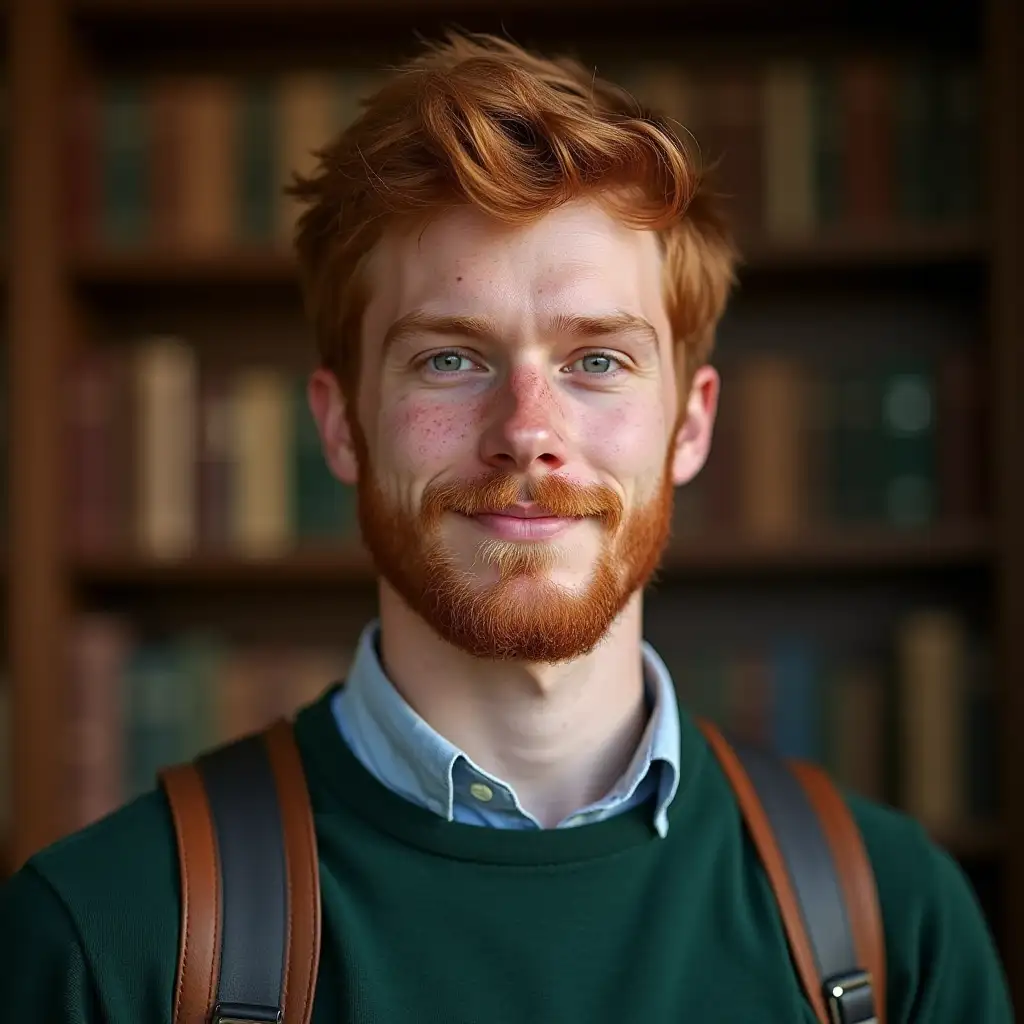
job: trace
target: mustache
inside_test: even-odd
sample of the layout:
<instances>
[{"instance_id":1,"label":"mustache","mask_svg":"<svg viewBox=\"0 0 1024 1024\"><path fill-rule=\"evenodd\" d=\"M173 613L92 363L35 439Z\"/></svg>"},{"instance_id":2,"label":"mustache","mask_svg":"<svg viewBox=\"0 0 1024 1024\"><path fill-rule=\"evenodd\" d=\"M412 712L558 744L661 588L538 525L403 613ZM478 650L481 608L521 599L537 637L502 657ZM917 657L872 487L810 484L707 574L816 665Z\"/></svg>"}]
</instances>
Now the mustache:
<instances>
[{"instance_id":1,"label":"mustache","mask_svg":"<svg viewBox=\"0 0 1024 1024\"><path fill-rule=\"evenodd\" d=\"M615 530L622 521L624 511L622 501L612 489L602 484L578 484L553 475L529 478L497 471L473 480L440 482L429 485L423 495L422 514L428 525L435 525L446 511L471 516L476 515L491 509L508 507L520 502L534 502L554 516L568 518L597 517L608 530Z\"/></svg>"}]
</instances>

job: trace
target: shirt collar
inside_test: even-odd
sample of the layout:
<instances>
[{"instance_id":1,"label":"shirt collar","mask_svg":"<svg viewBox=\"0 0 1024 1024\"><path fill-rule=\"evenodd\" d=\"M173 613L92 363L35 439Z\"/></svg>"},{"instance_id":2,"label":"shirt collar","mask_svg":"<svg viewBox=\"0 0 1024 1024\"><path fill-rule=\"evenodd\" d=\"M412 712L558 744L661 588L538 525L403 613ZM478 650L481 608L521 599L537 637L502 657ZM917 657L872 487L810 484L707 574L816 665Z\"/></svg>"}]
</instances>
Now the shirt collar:
<instances>
[{"instance_id":1,"label":"shirt collar","mask_svg":"<svg viewBox=\"0 0 1024 1024\"><path fill-rule=\"evenodd\" d=\"M335 697L335 714L347 742L366 767L391 789L451 821L454 817L456 774L466 772L501 790L512 804L517 802L510 786L473 763L467 755L432 728L403 698L383 671L378 652L379 620L367 624L360 637L346 682ZM680 722L675 690L667 666L646 641L641 646L646 696L652 712L631 763L610 792L599 802L573 816L591 816L627 804L640 787L656 782L653 824L663 838L668 831L668 809L678 789L680 769Z\"/></svg>"}]
</instances>

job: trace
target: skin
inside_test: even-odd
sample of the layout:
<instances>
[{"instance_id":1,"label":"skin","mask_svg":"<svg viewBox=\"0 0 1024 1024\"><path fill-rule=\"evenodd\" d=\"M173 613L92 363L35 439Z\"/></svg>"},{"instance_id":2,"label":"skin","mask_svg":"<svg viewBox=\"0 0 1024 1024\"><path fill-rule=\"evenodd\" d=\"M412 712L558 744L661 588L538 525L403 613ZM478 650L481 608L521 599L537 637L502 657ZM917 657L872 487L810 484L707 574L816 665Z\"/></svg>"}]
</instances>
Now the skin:
<instances>
[{"instance_id":1,"label":"skin","mask_svg":"<svg viewBox=\"0 0 1024 1024\"><path fill-rule=\"evenodd\" d=\"M370 474L384 501L415 517L429 484L472 480L498 470L528 481L551 475L574 484L608 487L622 504L624 527L671 485L687 484L700 470L708 454L720 385L715 369L701 366L681 404L669 321L662 293L662 262L655 234L624 227L589 199L563 206L527 227L507 227L468 207L448 211L417 232L393 230L382 239L369 262L370 297L363 321L356 439L337 379L325 368L313 373L308 393L329 466L339 480L365 488ZM511 784L525 809L548 827L607 793L633 757L646 722L641 669L642 589L632 592L594 650L555 663L478 658L447 641L384 580L380 580L381 654L390 679L420 716L480 766ZM545 546L539 572L517 576L504 600L530 602L556 582L565 594L582 593L611 541L597 517L583 517L558 527L557 536L508 542L501 531L496 544ZM499 530L492 521L444 513L436 529L446 555L475 588L495 587L501 564L479 556ZM606 316L643 321L650 327L620 326L601 337L578 333L568 318ZM474 336L432 322L430 317L473 317Z\"/></svg>"}]
</instances>

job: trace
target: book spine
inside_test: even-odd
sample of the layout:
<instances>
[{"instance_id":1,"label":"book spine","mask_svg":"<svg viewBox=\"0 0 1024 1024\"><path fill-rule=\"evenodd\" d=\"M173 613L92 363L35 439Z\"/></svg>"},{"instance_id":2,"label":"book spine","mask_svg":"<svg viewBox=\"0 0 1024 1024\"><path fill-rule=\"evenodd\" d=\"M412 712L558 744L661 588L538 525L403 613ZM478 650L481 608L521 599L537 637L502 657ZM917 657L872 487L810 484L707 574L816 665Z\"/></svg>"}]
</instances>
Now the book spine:
<instances>
[{"instance_id":1,"label":"book spine","mask_svg":"<svg viewBox=\"0 0 1024 1024\"><path fill-rule=\"evenodd\" d=\"M264 80L249 80L242 87L239 143L240 151L238 159L240 168L238 225L242 242L252 244L268 244L274 241L275 233L276 191L280 176L277 167L277 114L273 81Z\"/></svg>"},{"instance_id":2,"label":"book spine","mask_svg":"<svg viewBox=\"0 0 1024 1024\"><path fill-rule=\"evenodd\" d=\"M922 362L917 365L908 364L882 374L881 435L879 454L882 461L880 479L882 512L886 523L899 527L921 527L931 525L936 519L935 420L935 394L934 373L929 365Z\"/></svg>"},{"instance_id":3,"label":"book spine","mask_svg":"<svg viewBox=\"0 0 1024 1024\"><path fill-rule=\"evenodd\" d=\"M197 371L194 351L181 338L155 337L139 342L135 355L136 410L138 418L138 442L136 452L137 534L140 547L145 555L157 558L176 558L190 554L195 548L196 497L194 484L196 441Z\"/></svg>"},{"instance_id":4,"label":"book spine","mask_svg":"<svg viewBox=\"0 0 1024 1024\"><path fill-rule=\"evenodd\" d=\"M247 368L234 380L232 421L233 473L236 491L232 499L232 534L235 548L245 556L260 557L279 555L293 543L294 531L290 516L292 487L291 479L293 442L292 401L288 377L283 373L263 368Z\"/></svg>"},{"instance_id":5,"label":"book spine","mask_svg":"<svg viewBox=\"0 0 1024 1024\"><path fill-rule=\"evenodd\" d=\"M855 229L871 228L892 222L892 157L891 94L886 68L881 61L870 58L858 58L846 62L840 71L840 86L843 115L843 189L842 206L845 219Z\"/></svg>"},{"instance_id":6,"label":"book spine","mask_svg":"<svg viewBox=\"0 0 1024 1024\"><path fill-rule=\"evenodd\" d=\"M898 657L901 710L900 749L902 753L901 801L904 808L929 827L939 829L957 825L963 820L965 807L964 781L965 771L962 726L966 664L966 641L963 624L955 615L942 611L925 610L911 614L901 626L898 637Z\"/></svg>"},{"instance_id":7,"label":"book spine","mask_svg":"<svg viewBox=\"0 0 1024 1024\"><path fill-rule=\"evenodd\" d=\"M764 226L767 234L782 239L810 238L816 228L814 129L812 83L810 70L805 64L796 62L777 62L767 68L763 85L764 205Z\"/></svg>"},{"instance_id":8,"label":"book spine","mask_svg":"<svg viewBox=\"0 0 1024 1024\"><path fill-rule=\"evenodd\" d=\"M211 75L186 78L175 83L181 146L175 162L179 168L179 203L173 222L173 244L185 251L215 251L227 249L238 238L236 200L239 173L237 162L240 148L238 138L238 99L233 83L229 78Z\"/></svg>"},{"instance_id":9,"label":"book spine","mask_svg":"<svg viewBox=\"0 0 1024 1024\"><path fill-rule=\"evenodd\" d=\"M229 550L231 543L232 504L233 492L232 403L229 383L225 374L206 371L200 381L199 421L197 433L197 475L199 543L205 550L224 553Z\"/></svg>"},{"instance_id":10,"label":"book spine","mask_svg":"<svg viewBox=\"0 0 1024 1024\"><path fill-rule=\"evenodd\" d=\"M69 647L68 740L65 749L65 774L72 828L84 827L113 811L125 798L123 775L125 759L123 682L126 662L131 652L131 635L121 619L100 613L91 613L79 617L72 625Z\"/></svg>"},{"instance_id":11,"label":"book spine","mask_svg":"<svg viewBox=\"0 0 1024 1024\"><path fill-rule=\"evenodd\" d=\"M300 209L298 203L285 192L295 175L307 178L315 169L318 161L317 152L331 141L337 126L336 96L337 86L335 77L323 74L294 74L284 76L279 82L278 135L279 155L277 165L280 174L276 208L276 234L280 245L291 246Z\"/></svg>"},{"instance_id":12,"label":"book spine","mask_svg":"<svg viewBox=\"0 0 1024 1024\"><path fill-rule=\"evenodd\" d=\"M737 383L738 403L743 409L737 450L740 479L740 511L742 528L752 536L773 540L795 536L806 522L808 503L806 471L807 465L804 380L799 365L785 357L751 356L746 360Z\"/></svg>"},{"instance_id":13,"label":"book spine","mask_svg":"<svg viewBox=\"0 0 1024 1024\"><path fill-rule=\"evenodd\" d=\"M133 80L115 79L108 83L103 94L102 121L102 231L104 242L113 246L140 245L148 239L150 230L150 198L148 194L150 145L149 132L150 124L149 99L141 84Z\"/></svg>"},{"instance_id":14,"label":"book spine","mask_svg":"<svg viewBox=\"0 0 1024 1024\"><path fill-rule=\"evenodd\" d=\"M835 66L822 64L815 67L813 73L814 152L815 156L816 220L821 227L838 224L843 216L843 182L845 161L842 108L838 72Z\"/></svg>"}]
</instances>

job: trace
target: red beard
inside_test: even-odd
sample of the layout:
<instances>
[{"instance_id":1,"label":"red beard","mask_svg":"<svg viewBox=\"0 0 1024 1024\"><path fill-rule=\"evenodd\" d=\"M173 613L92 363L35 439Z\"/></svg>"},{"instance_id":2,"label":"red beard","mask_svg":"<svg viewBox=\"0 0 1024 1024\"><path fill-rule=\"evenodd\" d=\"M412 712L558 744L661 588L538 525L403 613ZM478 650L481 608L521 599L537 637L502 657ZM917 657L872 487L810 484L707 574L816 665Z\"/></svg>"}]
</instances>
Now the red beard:
<instances>
[{"instance_id":1,"label":"red beard","mask_svg":"<svg viewBox=\"0 0 1024 1024\"><path fill-rule=\"evenodd\" d=\"M581 486L550 476L531 480L497 471L475 480L430 485L424 493L421 511L413 516L393 504L378 487L365 446L360 445L359 519L363 537L378 569L409 607L444 639L473 656L484 659L552 663L578 658L596 647L633 594L649 581L669 540L673 495L667 464L659 491L650 502L626 515L616 493L603 485ZM441 518L448 512L469 515L526 500L536 502L556 517L595 517L606 537L592 579L576 593L543 577L558 554L547 542L482 541L480 550L486 561L498 568L498 581L483 585L457 566L440 537Z\"/></svg>"}]
</instances>

